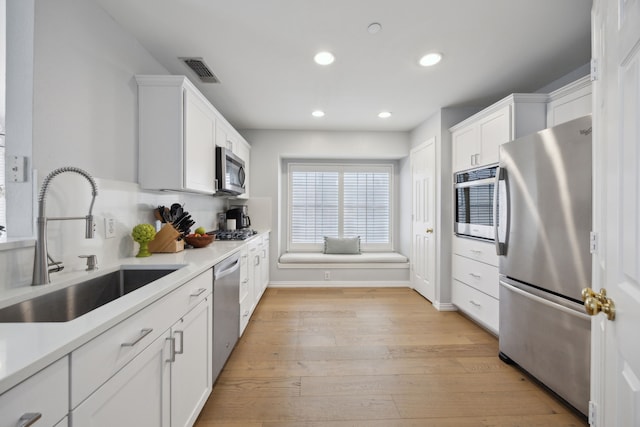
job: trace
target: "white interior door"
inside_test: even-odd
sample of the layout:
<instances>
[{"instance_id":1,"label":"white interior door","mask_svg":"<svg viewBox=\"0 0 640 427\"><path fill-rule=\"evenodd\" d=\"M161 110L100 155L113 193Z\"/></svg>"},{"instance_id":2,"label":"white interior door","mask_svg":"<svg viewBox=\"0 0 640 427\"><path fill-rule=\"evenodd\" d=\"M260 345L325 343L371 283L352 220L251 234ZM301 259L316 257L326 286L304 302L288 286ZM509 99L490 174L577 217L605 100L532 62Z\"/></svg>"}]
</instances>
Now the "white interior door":
<instances>
[{"instance_id":1,"label":"white interior door","mask_svg":"<svg viewBox=\"0 0 640 427\"><path fill-rule=\"evenodd\" d=\"M603 287L615 305L615 319L611 321L601 314L594 316L592 324L592 425L600 427L640 426L640 342L638 330L640 323L640 123L640 6L640 0L595 0L593 12L593 54L599 69L597 79L594 84L594 183L595 193L594 226L599 236L600 245L594 259L594 287L596 291Z\"/></svg>"},{"instance_id":2,"label":"white interior door","mask_svg":"<svg viewBox=\"0 0 640 427\"><path fill-rule=\"evenodd\" d=\"M435 186L435 138L432 138L411 151L410 157L412 180L412 242L411 279L413 288L426 298L433 302L435 298L435 257L435 234L438 230L434 230L436 201Z\"/></svg>"}]
</instances>

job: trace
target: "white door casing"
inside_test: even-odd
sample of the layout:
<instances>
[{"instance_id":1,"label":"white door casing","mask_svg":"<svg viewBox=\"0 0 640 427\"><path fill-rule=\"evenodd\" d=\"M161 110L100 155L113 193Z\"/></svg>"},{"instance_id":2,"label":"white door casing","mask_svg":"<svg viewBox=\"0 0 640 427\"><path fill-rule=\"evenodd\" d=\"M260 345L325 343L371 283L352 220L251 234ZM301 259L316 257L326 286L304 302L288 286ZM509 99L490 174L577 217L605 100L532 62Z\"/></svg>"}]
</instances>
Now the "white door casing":
<instances>
[{"instance_id":1,"label":"white door casing","mask_svg":"<svg viewBox=\"0 0 640 427\"><path fill-rule=\"evenodd\" d=\"M615 320L610 321L601 313L592 319L591 426L608 427L640 426L640 343L638 329L640 322L640 66L640 0L594 0L592 30L592 51L597 70L593 88L594 148L594 230L597 234L599 243L594 258L593 286L596 291L606 287L608 297L614 302L616 310Z\"/></svg>"},{"instance_id":2,"label":"white door casing","mask_svg":"<svg viewBox=\"0 0 640 427\"><path fill-rule=\"evenodd\" d=\"M412 183L412 240L411 279L412 287L423 296L434 303L435 298L435 271L436 261L435 244L436 240L435 233L439 231L434 229L436 204L435 181L436 156L435 151L435 138L431 138L411 151L410 156Z\"/></svg>"}]
</instances>

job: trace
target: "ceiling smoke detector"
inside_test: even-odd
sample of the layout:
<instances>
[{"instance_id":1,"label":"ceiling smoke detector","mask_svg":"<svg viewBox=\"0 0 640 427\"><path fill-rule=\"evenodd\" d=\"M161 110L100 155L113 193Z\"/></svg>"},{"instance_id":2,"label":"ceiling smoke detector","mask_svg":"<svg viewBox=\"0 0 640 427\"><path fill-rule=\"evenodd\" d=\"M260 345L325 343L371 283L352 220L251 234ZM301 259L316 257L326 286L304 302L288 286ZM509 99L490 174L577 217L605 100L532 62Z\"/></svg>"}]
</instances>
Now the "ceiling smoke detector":
<instances>
[{"instance_id":1,"label":"ceiling smoke detector","mask_svg":"<svg viewBox=\"0 0 640 427\"><path fill-rule=\"evenodd\" d=\"M220 83L219 79L216 77L201 57L180 57L179 59L183 61L189 68L195 72L202 82L209 83Z\"/></svg>"}]
</instances>

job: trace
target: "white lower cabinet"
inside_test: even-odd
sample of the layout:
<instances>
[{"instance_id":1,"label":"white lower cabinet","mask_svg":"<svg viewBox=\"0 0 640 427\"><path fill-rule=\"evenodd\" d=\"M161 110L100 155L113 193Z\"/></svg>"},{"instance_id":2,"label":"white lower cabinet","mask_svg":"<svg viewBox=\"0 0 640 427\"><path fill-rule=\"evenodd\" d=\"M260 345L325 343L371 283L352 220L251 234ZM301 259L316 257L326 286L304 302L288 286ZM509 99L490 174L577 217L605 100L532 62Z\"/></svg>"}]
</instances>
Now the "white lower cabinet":
<instances>
[{"instance_id":1,"label":"white lower cabinet","mask_svg":"<svg viewBox=\"0 0 640 427\"><path fill-rule=\"evenodd\" d=\"M81 404L71 412L72 426L111 427L115 426L158 427L170 427L170 391L169 336L168 329L165 334L154 341L128 364Z\"/></svg>"},{"instance_id":2,"label":"white lower cabinet","mask_svg":"<svg viewBox=\"0 0 640 427\"><path fill-rule=\"evenodd\" d=\"M25 424L29 420L34 420L33 426L52 426L58 423L62 426L66 426L66 417L69 405L69 362L66 356L0 395L0 427L12 427L32 424Z\"/></svg>"},{"instance_id":3,"label":"white lower cabinet","mask_svg":"<svg viewBox=\"0 0 640 427\"><path fill-rule=\"evenodd\" d=\"M212 297L208 297L177 322L172 329L171 345L176 347L171 349L171 406L171 427L192 426L205 403L212 389L212 306Z\"/></svg>"},{"instance_id":4,"label":"white lower cabinet","mask_svg":"<svg viewBox=\"0 0 640 427\"><path fill-rule=\"evenodd\" d=\"M474 288L456 280L452 280L452 302L461 310L473 319L497 335L499 324L499 300L481 292Z\"/></svg>"},{"instance_id":5,"label":"white lower cabinet","mask_svg":"<svg viewBox=\"0 0 640 427\"><path fill-rule=\"evenodd\" d=\"M499 331L499 280L498 257L495 253L495 248L492 243L458 237L454 237L453 242L452 269L452 303L471 318L497 335Z\"/></svg>"},{"instance_id":6,"label":"white lower cabinet","mask_svg":"<svg viewBox=\"0 0 640 427\"><path fill-rule=\"evenodd\" d=\"M79 391L76 396L80 404L72 398L71 422L73 426L137 426L161 427L192 426L212 390L212 293L213 277L212 270L208 270L161 299L92 340L71 354L71 385L76 384Z\"/></svg>"}]
</instances>

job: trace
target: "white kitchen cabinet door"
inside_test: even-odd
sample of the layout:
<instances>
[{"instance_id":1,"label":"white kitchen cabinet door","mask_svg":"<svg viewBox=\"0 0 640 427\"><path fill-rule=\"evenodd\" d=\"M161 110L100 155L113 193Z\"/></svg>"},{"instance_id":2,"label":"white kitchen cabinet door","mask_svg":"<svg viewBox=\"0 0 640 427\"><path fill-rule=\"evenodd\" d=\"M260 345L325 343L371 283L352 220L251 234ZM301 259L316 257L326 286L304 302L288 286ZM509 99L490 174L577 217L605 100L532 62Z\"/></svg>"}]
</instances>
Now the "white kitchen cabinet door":
<instances>
[{"instance_id":1,"label":"white kitchen cabinet door","mask_svg":"<svg viewBox=\"0 0 640 427\"><path fill-rule=\"evenodd\" d=\"M250 311L252 314L261 296L260 287L261 289L261 274L260 269L261 257L260 259L261 249L262 237L258 237L248 244L249 258L249 296L251 299L251 307Z\"/></svg>"},{"instance_id":2,"label":"white kitchen cabinet door","mask_svg":"<svg viewBox=\"0 0 640 427\"><path fill-rule=\"evenodd\" d=\"M209 295L206 299L179 320L172 328L172 337L175 347L175 360L171 365L171 427L193 426L212 389L212 295Z\"/></svg>"},{"instance_id":3,"label":"white kitchen cabinet door","mask_svg":"<svg viewBox=\"0 0 640 427\"><path fill-rule=\"evenodd\" d=\"M480 153L478 165L485 165L499 162L499 146L511 140L511 106L506 106L485 118L480 119L478 133L479 137Z\"/></svg>"},{"instance_id":4,"label":"white kitchen cabinet door","mask_svg":"<svg viewBox=\"0 0 640 427\"><path fill-rule=\"evenodd\" d=\"M263 237L261 252L260 255L260 280L261 284L260 295L262 295L266 289L268 285L269 281L269 244L270 242L268 234Z\"/></svg>"},{"instance_id":5,"label":"white kitchen cabinet door","mask_svg":"<svg viewBox=\"0 0 640 427\"><path fill-rule=\"evenodd\" d=\"M152 427L170 427L170 373L168 331L167 333L156 339L148 347L75 409L71 413L72 425L77 426L106 427L121 426Z\"/></svg>"},{"instance_id":6,"label":"white kitchen cabinet door","mask_svg":"<svg viewBox=\"0 0 640 427\"><path fill-rule=\"evenodd\" d=\"M218 112L185 76L136 76L138 87L138 113L139 127L138 180L141 188L156 190L172 190L211 194L215 193L215 125Z\"/></svg>"},{"instance_id":7,"label":"white kitchen cabinet door","mask_svg":"<svg viewBox=\"0 0 640 427\"><path fill-rule=\"evenodd\" d=\"M477 165L477 160L480 151L477 126L474 124L456 131L452 134L453 150L453 170L457 172L458 171L469 169Z\"/></svg>"},{"instance_id":8,"label":"white kitchen cabinet door","mask_svg":"<svg viewBox=\"0 0 640 427\"><path fill-rule=\"evenodd\" d=\"M185 125L184 132L184 156L185 160L184 171L185 188L206 193L215 191L214 181L215 177L215 121L209 106L204 103L190 90L184 90L184 121Z\"/></svg>"}]
</instances>

